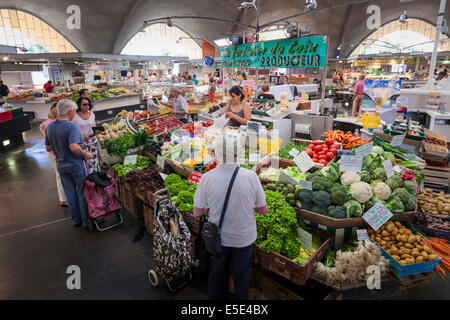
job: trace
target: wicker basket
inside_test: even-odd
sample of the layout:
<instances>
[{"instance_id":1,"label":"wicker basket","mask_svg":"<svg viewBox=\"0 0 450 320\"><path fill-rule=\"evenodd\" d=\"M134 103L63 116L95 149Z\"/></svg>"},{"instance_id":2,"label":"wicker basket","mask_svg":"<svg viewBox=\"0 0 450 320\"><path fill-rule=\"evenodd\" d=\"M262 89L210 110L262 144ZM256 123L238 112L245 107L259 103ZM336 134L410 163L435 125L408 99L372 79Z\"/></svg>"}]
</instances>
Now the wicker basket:
<instances>
[{"instance_id":1,"label":"wicker basket","mask_svg":"<svg viewBox=\"0 0 450 320\"><path fill-rule=\"evenodd\" d=\"M143 215L146 228L148 232L152 235L154 235L154 212L153 208L145 204L143 206Z\"/></svg>"},{"instance_id":2,"label":"wicker basket","mask_svg":"<svg viewBox=\"0 0 450 320\"><path fill-rule=\"evenodd\" d=\"M257 249L260 263L262 267L283 277L298 285L304 285L313 272L315 263L321 260L334 241L334 235L322 229L317 229L311 226L310 228L316 231L323 242L319 249L313 254L309 261L302 265L297 264L292 260L279 254L274 252L268 253L260 249L257 245Z\"/></svg>"},{"instance_id":3,"label":"wicker basket","mask_svg":"<svg viewBox=\"0 0 450 320\"><path fill-rule=\"evenodd\" d=\"M191 233L195 235L199 235L200 234L201 222L201 217L197 217L192 213L185 212L181 212L184 221L187 225Z\"/></svg>"}]
</instances>

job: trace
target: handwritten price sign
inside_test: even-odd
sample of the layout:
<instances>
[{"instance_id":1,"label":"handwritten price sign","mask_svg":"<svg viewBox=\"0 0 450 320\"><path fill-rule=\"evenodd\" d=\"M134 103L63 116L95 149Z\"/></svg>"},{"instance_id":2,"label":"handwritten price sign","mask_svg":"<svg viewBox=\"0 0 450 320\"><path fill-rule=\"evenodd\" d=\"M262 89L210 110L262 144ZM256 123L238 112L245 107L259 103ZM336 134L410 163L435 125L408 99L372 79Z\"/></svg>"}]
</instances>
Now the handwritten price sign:
<instances>
[{"instance_id":1,"label":"handwritten price sign","mask_svg":"<svg viewBox=\"0 0 450 320\"><path fill-rule=\"evenodd\" d=\"M373 146L373 142L371 140L371 142L357 148L355 151L356 156L364 157L366 155L372 153Z\"/></svg>"},{"instance_id":2,"label":"handwritten price sign","mask_svg":"<svg viewBox=\"0 0 450 320\"><path fill-rule=\"evenodd\" d=\"M367 229L358 229L356 230L357 234L357 240L359 241L368 240L368 234Z\"/></svg>"},{"instance_id":3,"label":"handwritten price sign","mask_svg":"<svg viewBox=\"0 0 450 320\"><path fill-rule=\"evenodd\" d=\"M365 213L362 217L375 231L377 230L390 219L393 215L381 202L377 202L370 210Z\"/></svg>"},{"instance_id":4,"label":"handwritten price sign","mask_svg":"<svg viewBox=\"0 0 450 320\"><path fill-rule=\"evenodd\" d=\"M346 155L342 155L341 158L340 167L340 171L343 172L359 172L361 171L362 163L362 157L360 156Z\"/></svg>"},{"instance_id":5,"label":"handwritten price sign","mask_svg":"<svg viewBox=\"0 0 450 320\"><path fill-rule=\"evenodd\" d=\"M401 145L403 141L406 136L406 134L400 134L402 135L397 135L393 136L393 139L392 139L390 144L393 146L399 146Z\"/></svg>"},{"instance_id":6,"label":"handwritten price sign","mask_svg":"<svg viewBox=\"0 0 450 320\"><path fill-rule=\"evenodd\" d=\"M393 176L394 174L393 166L392 165L392 161L389 159L383 162L383 166L384 166L387 178L389 178Z\"/></svg>"},{"instance_id":7,"label":"handwritten price sign","mask_svg":"<svg viewBox=\"0 0 450 320\"><path fill-rule=\"evenodd\" d=\"M311 252L312 250L312 235L313 234L309 233L301 228L299 228L298 231L298 233L301 245L303 248Z\"/></svg>"},{"instance_id":8,"label":"handwritten price sign","mask_svg":"<svg viewBox=\"0 0 450 320\"><path fill-rule=\"evenodd\" d=\"M311 158L309 156L305 151L303 151L293 159L296 164L302 172L306 172L307 171L315 165Z\"/></svg>"}]
</instances>

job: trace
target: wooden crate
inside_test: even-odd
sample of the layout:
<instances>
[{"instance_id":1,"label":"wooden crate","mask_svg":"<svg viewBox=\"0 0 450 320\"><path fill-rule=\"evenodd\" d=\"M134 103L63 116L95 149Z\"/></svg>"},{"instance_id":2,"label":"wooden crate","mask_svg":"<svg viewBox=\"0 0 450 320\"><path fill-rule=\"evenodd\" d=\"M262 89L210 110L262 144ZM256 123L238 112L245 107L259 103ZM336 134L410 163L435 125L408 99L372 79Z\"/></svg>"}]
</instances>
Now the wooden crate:
<instances>
[{"instance_id":1,"label":"wooden crate","mask_svg":"<svg viewBox=\"0 0 450 320\"><path fill-rule=\"evenodd\" d=\"M392 278L396 280L399 284L399 288L403 290L423 285L430 282L432 280L433 276L433 271L429 272L428 272L417 274L412 275L404 277L400 277L394 272L390 273L392 274Z\"/></svg>"},{"instance_id":2,"label":"wooden crate","mask_svg":"<svg viewBox=\"0 0 450 320\"><path fill-rule=\"evenodd\" d=\"M431 166L427 165L423 171L426 177L425 178L424 183L430 182L431 183L436 183L440 184L449 185L450 183L450 168Z\"/></svg>"},{"instance_id":3,"label":"wooden crate","mask_svg":"<svg viewBox=\"0 0 450 320\"><path fill-rule=\"evenodd\" d=\"M148 232L152 235L154 235L154 209L148 205L144 204L143 207L143 215L146 228Z\"/></svg>"},{"instance_id":4,"label":"wooden crate","mask_svg":"<svg viewBox=\"0 0 450 320\"><path fill-rule=\"evenodd\" d=\"M135 219L140 219L143 215L143 202L138 198L128 189L122 184L121 191L123 208L131 214Z\"/></svg>"}]
</instances>

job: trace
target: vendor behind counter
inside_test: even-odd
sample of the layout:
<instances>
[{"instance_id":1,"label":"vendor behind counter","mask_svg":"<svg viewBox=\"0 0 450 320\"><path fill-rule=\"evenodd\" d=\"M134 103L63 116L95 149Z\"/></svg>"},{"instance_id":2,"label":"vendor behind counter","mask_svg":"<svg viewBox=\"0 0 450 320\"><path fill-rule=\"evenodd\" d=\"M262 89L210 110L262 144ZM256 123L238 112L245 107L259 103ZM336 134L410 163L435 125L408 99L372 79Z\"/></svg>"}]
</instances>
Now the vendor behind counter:
<instances>
[{"instance_id":1,"label":"vendor behind counter","mask_svg":"<svg viewBox=\"0 0 450 320\"><path fill-rule=\"evenodd\" d=\"M234 127L239 127L242 125L247 125L247 121L250 121L251 117L251 107L249 103L244 100L244 94L239 86L234 86L228 91L231 97L227 102L225 109L225 113L226 117L230 119L228 125Z\"/></svg>"}]
</instances>

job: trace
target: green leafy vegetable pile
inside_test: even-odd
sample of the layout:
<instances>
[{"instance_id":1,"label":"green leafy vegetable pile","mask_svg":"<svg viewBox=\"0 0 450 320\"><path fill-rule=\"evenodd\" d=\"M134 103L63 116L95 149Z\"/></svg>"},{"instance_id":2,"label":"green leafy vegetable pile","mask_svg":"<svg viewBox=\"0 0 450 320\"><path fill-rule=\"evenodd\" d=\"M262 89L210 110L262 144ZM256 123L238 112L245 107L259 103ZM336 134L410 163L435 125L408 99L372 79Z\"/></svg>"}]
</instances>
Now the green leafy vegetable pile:
<instances>
[{"instance_id":1,"label":"green leafy vegetable pile","mask_svg":"<svg viewBox=\"0 0 450 320\"><path fill-rule=\"evenodd\" d=\"M180 175L174 174L168 175L164 181L164 186L169 190L172 197L172 201L175 206L181 211L186 212L193 212L194 206L194 196L198 185L188 183L187 180L182 179Z\"/></svg>"},{"instance_id":2,"label":"green leafy vegetable pile","mask_svg":"<svg viewBox=\"0 0 450 320\"><path fill-rule=\"evenodd\" d=\"M298 142L300 141L292 140L285 146L279 150L279 157L281 158L288 159L292 160L293 158L289 153L292 149L293 148L297 149L300 153L301 152L307 148L309 144Z\"/></svg>"},{"instance_id":3,"label":"green leafy vegetable pile","mask_svg":"<svg viewBox=\"0 0 450 320\"><path fill-rule=\"evenodd\" d=\"M125 165L121 164L117 164L113 165L114 170L117 171L119 176L124 176L128 174L132 169L140 170L151 165L151 161L148 157L142 156L137 156L137 159L136 164L127 164Z\"/></svg>"}]
</instances>

